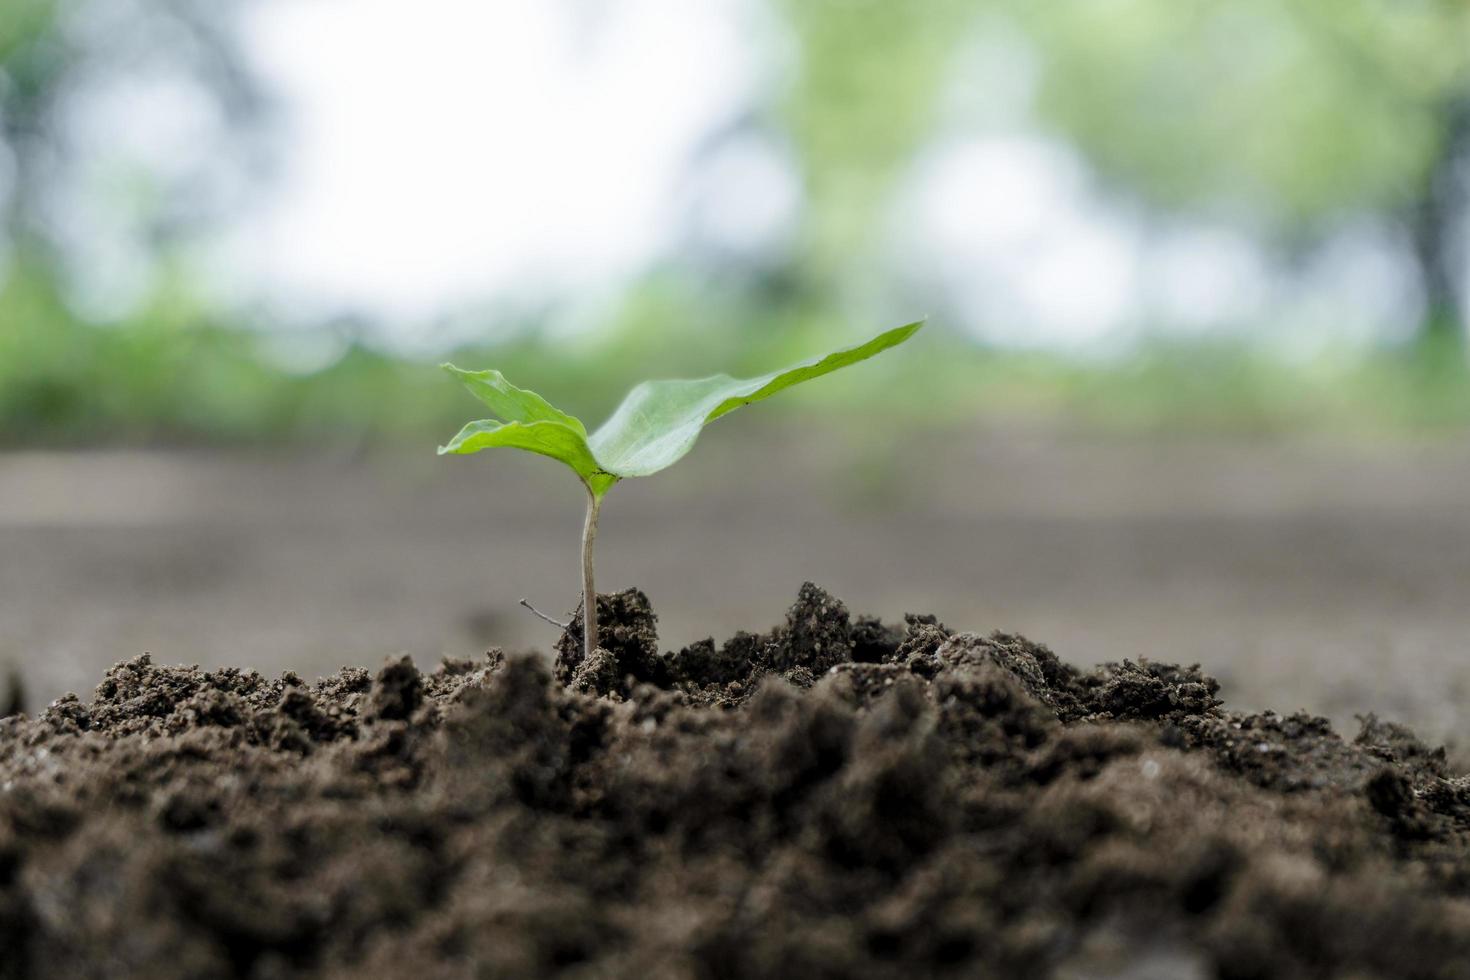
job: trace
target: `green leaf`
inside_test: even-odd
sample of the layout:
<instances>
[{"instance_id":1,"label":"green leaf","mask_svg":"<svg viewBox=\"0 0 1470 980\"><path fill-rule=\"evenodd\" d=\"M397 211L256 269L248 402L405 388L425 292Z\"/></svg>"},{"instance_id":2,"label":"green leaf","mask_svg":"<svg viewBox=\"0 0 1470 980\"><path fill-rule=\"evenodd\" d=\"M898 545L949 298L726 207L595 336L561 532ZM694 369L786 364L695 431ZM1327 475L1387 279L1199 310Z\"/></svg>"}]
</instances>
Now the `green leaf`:
<instances>
[{"instance_id":1,"label":"green leaf","mask_svg":"<svg viewBox=\"0 0 1470 980\"><path fill-rule=\"evenodd\" d=\"M922 326L922 321L885 332L867 342L752 379L736 379L722 374L700 380L643 382L633 389L607 422L589 438L590 449L603 469L620 477L648 476L677 462L692 448L703 427L721 416L790 387L859 362L907 340Z\"/></svg>"},{"instance_id":2,"label":"green leaf","mask_svg":"<svg viewBox=\"0 0 1470 980\"><path fill-rule=\"evenodd\" d=\"M467 423L447 445L439 447L439 454L471 454L488 448L501 447L517 448L559 460L574 470L582 480L600 494L616 482L616 478L603 471L589 449L579 421L576 428L556 421L514 422L504 423L494 420L480 420Z\"/></svg>"},{"instance_id":3,"label":"green leaf","mask_svg":"<svg viewBox=\"0 0 1470 980\"><path fill-rule=\"evenodd\" d=\"M497 416L507 422L521 422L526 423L548 421L563 424L586 436L585 427L579 419L555 408L537 393L511 385L498 370L468 371L446 363L440 367L458 379Z\"/></svg>"},{"instance_id":4,"label":"green leaf","mask_svg":"<svg viewBox=\"0 0 1470 980\"><path fill-rule=\"evenodd\" d=\"M732 411L793 386L869 358L910 338L923 324L919 322L885 332L863 344L841 350L755 378L737 379L724 375L692 380L643 382L634 388L604 425L588 438L583 422L555 408L534 392L512 386L498 371L465 371L448 364L443 366L505 421L485 420L468 423L440 452L466 454L501 446L523 449L559 460L573 469L598 498L621 478L650 475L668 467L688 453L705 425Z\"/></svg>"}]
</instances>

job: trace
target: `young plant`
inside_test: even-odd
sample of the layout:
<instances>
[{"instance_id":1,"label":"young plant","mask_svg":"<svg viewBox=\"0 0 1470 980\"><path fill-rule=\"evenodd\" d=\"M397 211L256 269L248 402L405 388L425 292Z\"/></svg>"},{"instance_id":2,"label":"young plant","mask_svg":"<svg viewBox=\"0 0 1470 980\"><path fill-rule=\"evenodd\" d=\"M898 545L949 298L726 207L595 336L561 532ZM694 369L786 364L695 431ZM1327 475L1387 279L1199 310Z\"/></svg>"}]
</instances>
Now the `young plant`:
<instances>
[{"instance_id":1,"label":"young plant","mask_svg":"<svg viewBox=\"0 0 1470 980\"><path fill-rule=\"evenodd\" d=\"M590 435L581 420L559 410L536 393L510 384L498 370L467 371L446 363L441 367L458 379L499 418L469 422L439 453L467 454L494 447L510 447L548 456L569 466L585 486L588 501L582 539L582 596L584 653L588 656L599 646L593 552L601 501L610 488L624 478L649 476L672 465L690 451L703 427L724 415L783 390L869 358L908 339L921 327L922 321L884 332L863 344L841 350L755 378L738 379L722 374L695 380L644 381L636 386L602 426Z\"/></svg>"}]
</instances>

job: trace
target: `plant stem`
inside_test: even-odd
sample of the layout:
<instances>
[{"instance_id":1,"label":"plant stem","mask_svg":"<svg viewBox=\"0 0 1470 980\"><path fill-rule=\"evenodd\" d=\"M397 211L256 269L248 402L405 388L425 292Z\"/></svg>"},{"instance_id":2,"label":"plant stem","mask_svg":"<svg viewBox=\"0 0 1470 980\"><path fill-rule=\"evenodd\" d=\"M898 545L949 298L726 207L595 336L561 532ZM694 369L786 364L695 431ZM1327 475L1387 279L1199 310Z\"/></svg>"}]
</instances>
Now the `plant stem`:
<instances>
[{"instance_id":1,"label":"plant stem","mask_svg":"<svg viewBox=\"0 0 1470 980\"><path fill-rule=\"evenodd\" d=\"M584 639L584 658L590 658L594 650L598 648L597 597L594 581L594 544L600 507L600 497L588 487L588 502L582 540Z\"/></svg>"}]
</instances>

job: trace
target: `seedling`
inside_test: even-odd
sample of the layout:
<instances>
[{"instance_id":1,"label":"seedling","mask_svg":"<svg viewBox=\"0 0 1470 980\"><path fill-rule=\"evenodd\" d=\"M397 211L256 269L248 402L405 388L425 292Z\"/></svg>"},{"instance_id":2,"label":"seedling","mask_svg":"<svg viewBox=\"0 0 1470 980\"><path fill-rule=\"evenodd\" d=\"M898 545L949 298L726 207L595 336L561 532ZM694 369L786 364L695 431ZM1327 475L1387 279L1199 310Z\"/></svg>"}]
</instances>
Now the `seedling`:
<instances>
[{"instance_id":1,"label":"seedling","mask_svg":"<svg viewBox=\"0 0 1470 980\"><path fill-rule=\"evenodd\" d=\"M869 358L910 338L922 325L922 321L884 332L863 344L751 379L738 379L722 374L694 380L645 381L635 386L600 429L589 435L582 421L557 409L536 393L510 384L498 370L468 371L446 363L442 368L458 379L499 418L469 422L439 453L468 454L495 447L510 447L548 456L570 467L585 487L588 501L582 539L582 596L584 653L588 656L599 646L593 552L601 503L608 490L622 479L649 476L672 465L690 451L703 427L724 415L783 390Z\"/></svg>"}]
</instances>

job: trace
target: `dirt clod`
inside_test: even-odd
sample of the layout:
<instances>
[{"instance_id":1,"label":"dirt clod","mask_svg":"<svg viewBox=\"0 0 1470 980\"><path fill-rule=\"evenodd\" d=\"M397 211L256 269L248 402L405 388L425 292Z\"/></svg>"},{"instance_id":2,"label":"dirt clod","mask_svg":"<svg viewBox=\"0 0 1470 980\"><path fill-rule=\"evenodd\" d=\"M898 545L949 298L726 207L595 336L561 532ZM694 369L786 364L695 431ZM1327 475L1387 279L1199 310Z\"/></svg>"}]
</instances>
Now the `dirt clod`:
<instances>
[{"instance_id":1,"label":"dirt clod","mask_svg":"<svg viewBox=\"0 0 1470 980\"><path fill-rule=\"evenodd\" d=\"M62 697L36 717L0 718L0 977L102 977L847 976L1463 977L1470 971L1470 781L1404 728L1369 716L1351 741L1314 716L1230 713L1201 669L1139 660L1080 670L1021 636L954 633L928 616L892 626L860 616L809 583L779 625L660 654L649 600L636 590L599 597L603 647L584 660L578 618L561 638L555 663L530 655L449 661L429 672L397 658L373 673L354 667L314 683L239 670L160 666L144 655L111 668L90 698Z\"/></svg>"},{"instance_id":2,"label":"dirt clod","mask_svg":"<svg viewBox=\"0 0 1470 980\"><path fill-rule=\"evenodd\" d=\"M777 634L777 641L771 655L772 668L782 671L804 666L813 676L819 676L835 665L851 660L852 642L849 614L845 605L812 583L807 581L800 588L797 600L787 612L785 629Z\"/></svg>"},{"instance_id":3,"label":"dirt clod","mask_svg":"<svg viewBox=\"0 0 1470 980\"><path fill-rule=\"evenodd\" d=\"M612 663L589 666L581 683L593 683L596 677L608 673L616 678L611 688L593 687L596 693L626 693L625 678L658 683L666 682L668 667L664 659L659 656L656 628L657 618L646 595L635 588L612 594L601 594L597 597L599 649L611 656ZM571 683L583 666L583 612L580 605L557 643L556 675L563 684Z\"/></svg>"},{"instance_id":4,"label":"dirt clod","mask_svg":"<svg viewBox=\"0 0 1470 980\"><path fill-rule=\"evenodd\" d=\"M422 702L423 693L420 673L408 657L403 657L385 665L374 680L364 714L367 721L407 720Z\"/></svg>"}]
</instances>

